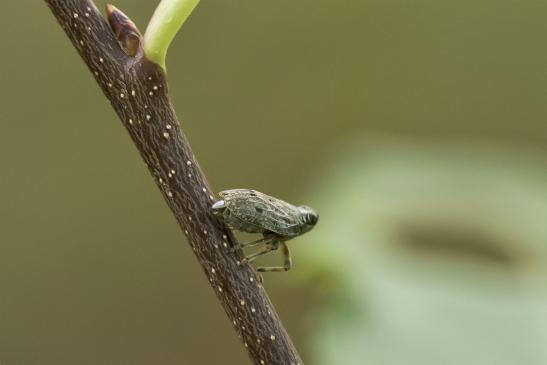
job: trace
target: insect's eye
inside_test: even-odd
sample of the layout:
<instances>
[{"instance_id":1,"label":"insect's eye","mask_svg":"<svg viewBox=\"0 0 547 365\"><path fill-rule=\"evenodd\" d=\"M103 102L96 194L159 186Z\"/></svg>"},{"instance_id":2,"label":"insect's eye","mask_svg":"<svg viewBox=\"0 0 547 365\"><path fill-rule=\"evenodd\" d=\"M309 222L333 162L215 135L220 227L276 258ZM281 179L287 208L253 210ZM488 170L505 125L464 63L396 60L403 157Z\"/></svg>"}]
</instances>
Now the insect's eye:
<instances>
[{"instance_id":1,"label":"insect's eye","mask_svg":"<svg viewBox=\"0 0 547 365\"><path fill-rule=\"evenodd\" d=\"M315 214L309 213L311 214L307 214L305 218L307 224L311 225L315 225L317 222L318 218L319 217Z\"/></svg>"}]
</instances>

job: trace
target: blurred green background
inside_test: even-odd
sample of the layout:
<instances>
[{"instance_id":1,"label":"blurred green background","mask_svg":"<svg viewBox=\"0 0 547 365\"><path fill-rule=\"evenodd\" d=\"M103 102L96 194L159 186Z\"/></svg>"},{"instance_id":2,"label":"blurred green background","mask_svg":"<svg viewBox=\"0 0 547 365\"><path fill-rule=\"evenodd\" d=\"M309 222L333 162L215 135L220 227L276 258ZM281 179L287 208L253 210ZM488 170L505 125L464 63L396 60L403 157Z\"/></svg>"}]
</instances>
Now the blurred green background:
<instances>
[{"instance_id":1,"label":"blurred green background","mask_svg":"<svg viewBox=\"0 0 547 365\"><path fill-rule=\"evenodd\" d=\"M547 2L539 0L394 0L202 1L174 43L167 60L171 94L191 144L214 189L251 187L298 204L315 206L322 217L316 230L293 242L295 270L285 274L266 276L266 285L285 323L308 364L494 364L547 365L547 42ZM0 42L2 46L0 104L0 361L3 365L60 364L250 364L176 224L124 129L43 1L3 2ZM131 16L143 31L158 1L119 0L114 4Z\"/></svg>"}]
</instances>

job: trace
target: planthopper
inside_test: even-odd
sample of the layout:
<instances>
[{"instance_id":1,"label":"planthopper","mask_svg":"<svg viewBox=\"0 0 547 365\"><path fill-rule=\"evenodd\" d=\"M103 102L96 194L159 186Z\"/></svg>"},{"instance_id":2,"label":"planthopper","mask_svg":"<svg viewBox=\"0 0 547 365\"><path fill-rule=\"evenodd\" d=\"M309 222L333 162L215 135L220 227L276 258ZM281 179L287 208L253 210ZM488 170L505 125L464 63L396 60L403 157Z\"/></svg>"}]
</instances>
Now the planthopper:
<instances>
[{"instance_id":1,"label":"planthopper","mask_svg":"<svg viewBox=\"0 0 547 365\"><path fill-rule=\"evenodd\" d=\"M260 239L250 242L239 244L234 250L263 244L262 249L246 257L245 261L250 263L260 256L276 250L281 247L284 258L284 265L277 267L257 267L258 272L276 272L290 270L292 263L289 249L286 242L311 230L317 223L319 216L312 208L305 206L296 206L254 190L246 189L233 189L220 192L219 195L222 199L214 203L212 207L214 214L232 229L250 233L258 233L264 236Z\"/></svg>"}]
</instances>

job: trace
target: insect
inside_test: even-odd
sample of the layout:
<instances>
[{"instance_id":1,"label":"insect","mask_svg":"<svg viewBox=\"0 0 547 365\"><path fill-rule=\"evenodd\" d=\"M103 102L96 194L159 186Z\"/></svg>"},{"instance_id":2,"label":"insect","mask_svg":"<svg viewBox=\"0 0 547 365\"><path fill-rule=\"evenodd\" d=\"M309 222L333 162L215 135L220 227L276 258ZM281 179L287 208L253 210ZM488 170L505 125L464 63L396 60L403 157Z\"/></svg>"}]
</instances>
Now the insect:
<instances>
[{"instance_id":1,"label":"insect","mask_svg":"<svg viewBox=\"0 0 547 365\"><path fill-rule=\"evenodd\" d=\"M263 235L262 239L240 244L233 249L237 250L261 244L265 244L261 250L246 257L245 261L250 263L260 256L276 250L281 246L285 265L277 267L257 267L258 272L272 272L287 271L292 267L292 262L289 249L286 242L311 230L317 223L319 216L312 208L305 206L295 206L257 191L248 189L234 189L220 192L219 196L223 199L214 203L212 207L214 214L226 223L230 228L249 233L259 233Z\"/></svg>"}]
</instances>

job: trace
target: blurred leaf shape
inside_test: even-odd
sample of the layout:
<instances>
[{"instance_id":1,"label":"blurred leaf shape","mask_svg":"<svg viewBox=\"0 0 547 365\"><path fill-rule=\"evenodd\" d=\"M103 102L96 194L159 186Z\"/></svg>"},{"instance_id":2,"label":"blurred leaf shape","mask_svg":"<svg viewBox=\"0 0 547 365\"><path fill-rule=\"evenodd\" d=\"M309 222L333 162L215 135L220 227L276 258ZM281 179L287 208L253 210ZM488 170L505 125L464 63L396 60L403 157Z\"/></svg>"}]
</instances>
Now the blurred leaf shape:
<instances>
[{"instance_id":1,"label":"blurred leaf shape","mask_svg":"<svg viewBox=\"0 0 547 365\"><path fill-rule=\"evenodd\" d=\"M452 364L547 365L547 172L545 160L524 152L486 144L454 143L437 144L415 141L381 140L373 142L354 141L340 148L326 169L316 180L318 184L309 199L322 217L317 229L294 245L301 275L317 284L322 305L310 316L313 363L322 365L339 364L433 365Z\"/></svg>"}]
</instances>

